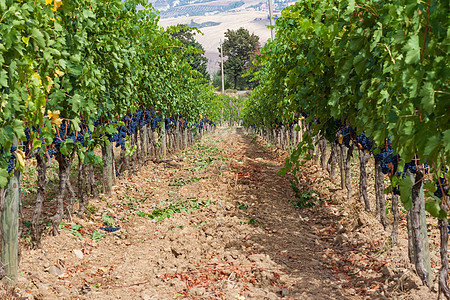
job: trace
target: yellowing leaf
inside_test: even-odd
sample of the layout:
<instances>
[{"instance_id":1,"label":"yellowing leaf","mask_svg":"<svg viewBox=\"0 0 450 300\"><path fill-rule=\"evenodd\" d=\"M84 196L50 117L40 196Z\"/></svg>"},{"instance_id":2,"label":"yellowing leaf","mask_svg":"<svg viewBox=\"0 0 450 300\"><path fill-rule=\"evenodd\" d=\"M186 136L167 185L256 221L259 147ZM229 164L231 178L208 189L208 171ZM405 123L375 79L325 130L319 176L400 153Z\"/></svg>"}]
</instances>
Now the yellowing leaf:
<instances>
[{"instance_id":1,"label":"yellowing leaf","mask_svg":"<svg viewBox=\"0 0 450 300\"><path fill-rule=\"evenodd\" d=\"M25 156L24 152L20 149L17 149L16 152L17 160L18 160L21 167L24 168L25 164Z\"/></svg>"},{"instance_id":2,"label":"yellowing leaf","mask_svg":"<svg viewBox=\"0 0 450 300\"><path fill-rule=\"evenodd\" d=\"M55 77L58 76L60 77L64 75L66 73L63 72L57 68L55 71Z\"/></svg>"},{"instance_id":3,"label":"yellowing leaf","mask_svg":"<svg viewBox=\"0 0 450 300\"><path fill-rule=\"evenodd\" d=\"M29 37L22 37L22 40L24 44L26 44L27 47L29 43L29 41L31 36L27 36Z\"/></svg>"},{"instance_id":4,"label":"yellowing leaf","mask_svg":"<svg viewBox=\"0 0 450 300\"><path fill-rule=\"evenodd\" d=\"M341 144L343 143L343 136L341 133L338 137L338 143Z\"/></svg>"},{"instance_id":5,"label":"yellowing leaf","mask_svg":"<svg viewBox=\"0 0 450 300\"><path fill-rule=\"evenodd\" d=\"M62 122L62 119L59 118L60 112L59 110L53 111L48 110L47 113L52 125L54 125L58 127L59 128Z\"/></svg>"},{"instance_id":6,"label":"yellowing leaf","mask_svg":"<svg viewBox=\"0 0 450 300\"><path fill-rule=\"evenodd\" d=\"M52 111L48 110L47 112L49 119L55 119L59 118L60 112L59 110Z\"/></svg>"},{"instance_id":7,"label":"yellowing leaf","mask_svg":"<svg viewBox=\"0 0 450 300\"><path fill-rule=\"evenodd\" d=\"M39 84L42 85L41 77L40 76L37 72L35 72L32 77L34 80L34 78L38 80Z\"/></svg>"},{"instance_id":8,"label":"yellowing leaf","mask_svg":"<svg viewBox=\"0 0 450 300\"><path fill-rule=\"evenodd\" d=\"M47 76L46 76L48 83L47 87L46 88L47 93L49 93L53 85L53 81L51 77Z\"/></svg>"},{"instance_id":9,"label":"yellowing leaf","mask_svg":"<svg viewBox=\"0 0 450 300\"><path fill-rule=\"evenodd\" d=\"M63 120L59 118L55 119L53 119L51 120L51 124L54 125L59 128L60 127Z\"/></svg>"},{"instance_id":10,"label":"yellowing leaf","mask_svg":"<svg viewBox=\"0 0 450 300\"><path fill-rule=\"evenodd\" d=\"M53 1L54 0L45 0L45 5L50 5Z\"/></svg>"},{"instance_id":11,"label":"yellowing leaf","mask_svg":"<svg viewBox=\"0 0 450 300\"><path fill-rule=\"evenodd\" d=\"M31 101L31 96L32 95L28 94L27 101L25 103L25 107L28 108L28 102Z\"/></svg>"},{"instance_id":12,"label":"yellowing leaf","mask_svg":"<svg viewBox=\"0 0 450 300\"><path fill-rule=\"evenodd\" d=\"M56 9L57 11L59 7L62 6L63 2L62 4L62 0L54 0L54 8L51 9L56 12Z\"/></svg>"}]
</instances>

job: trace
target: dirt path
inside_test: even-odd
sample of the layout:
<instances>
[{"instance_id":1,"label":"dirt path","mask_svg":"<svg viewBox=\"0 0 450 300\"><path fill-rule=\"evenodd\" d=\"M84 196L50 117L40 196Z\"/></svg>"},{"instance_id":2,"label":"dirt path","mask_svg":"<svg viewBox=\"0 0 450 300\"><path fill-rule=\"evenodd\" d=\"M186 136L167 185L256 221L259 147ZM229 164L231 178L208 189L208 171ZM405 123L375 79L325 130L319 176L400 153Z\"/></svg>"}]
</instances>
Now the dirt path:
<instances>
[{"instance_id":1,"label":"dirt path","mask_svg":"<svg viewBox=\"0 0 450 300\"><path fill-rule=\"evenodd\" d=\"M299 299L362 299L355 283L350 289L348 275L339 277L336 270L340 257L345 257L347 249L355 249L353 243L341 244L335 240L339 216L337 209L326 206L315 207L314 211L297 209L290 202L294 200L288 179L277 175L283 164L284 158L282 154L264 145L262 141L245 134L242 129L217 129L215 133L206 136L190 149L175 156L170 164L148 164L139 175L119 180L112 196L91 200L91 218L81 219L74 216L56 237L43 237L42 250L22 250L18 291L29 298L40 299ZM99 229L102 225L121 226L119 231L108 233ZM375 277L369 281L361 281L361 286L369 290L374 280L378 282L384 279ZM96 241L91 238L95 230L104 235ZM321 179L310 176L306 183Z\"/></svg>"}]
</instances>

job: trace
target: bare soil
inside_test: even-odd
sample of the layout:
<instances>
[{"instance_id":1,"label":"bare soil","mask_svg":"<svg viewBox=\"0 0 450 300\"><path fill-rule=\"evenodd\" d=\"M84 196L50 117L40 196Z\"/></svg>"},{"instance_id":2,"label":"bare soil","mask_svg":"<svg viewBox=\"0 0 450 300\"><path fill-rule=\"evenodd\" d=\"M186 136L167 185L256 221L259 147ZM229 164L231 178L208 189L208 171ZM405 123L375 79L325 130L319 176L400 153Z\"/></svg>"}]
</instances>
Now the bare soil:
<instances>
[{"instance_id":1,"label":"bare soil","mask_svg":"<svg viewBox=\"0 0 450 300\"><path fill-rule=\"evenodd\" d=\"M363 212L357 200L344 201L345 193L328 180L328 174L311 163L306 164L302 172L302 190L310 192L316 206L301 210L290 203L296 200L290 187L289 178L276 175L284 164L285 153L267 145L261 139L247 135L242 128L218 128L215 132L207 135L189 149L173 156L171 163L149 164L143 167L141 173L117 181L111 198L104 195L91 201L92 215L82 217L70 215L58 236L44 235L41 249L35 250L27 249L23 240L19 279L15 292L18 297L25 299L291 299L433 299L436 294L421 286L407 259L406 238L401 234L399 246L390 245L387 238L390 233L384 231L371 214ZM189 207L193 203L198 204L195 211L170 213L166 208L171 204ZM98 228L104 226L105 218L109 218L120 230L111 234ZM170 217L160 220L148 218L159 209L164 210ZM92 239L92 233L97 230L104 236L97 241ZM433 247L434 263L438 262L437 251ZM430 228L431 235L437 233Z\"/></svg>"}]
</instances>

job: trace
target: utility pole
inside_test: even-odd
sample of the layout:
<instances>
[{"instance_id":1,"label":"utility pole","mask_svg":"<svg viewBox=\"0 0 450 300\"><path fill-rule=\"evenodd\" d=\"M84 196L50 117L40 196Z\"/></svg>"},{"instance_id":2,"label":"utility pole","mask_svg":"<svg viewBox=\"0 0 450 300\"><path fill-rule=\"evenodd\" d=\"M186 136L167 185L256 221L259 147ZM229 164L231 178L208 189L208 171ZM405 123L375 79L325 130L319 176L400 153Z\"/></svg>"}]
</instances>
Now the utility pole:
<instances>
[{"instance_id":1,"label":"utility pole","mask_svg":"<svg viewBox=\"0 0 450 300\"><path fill-rule=\"evenodd\" d=\"M224 77L223 60L223 49L222 44L223 46L222 40L220 40L221 59L221 72L222 94L225 94L224 89Z\"/></svg>"},{"instance_id":2,"label":"utility pole","mask_svg":"<svg viewBox=\"0 0 450 300\"><path fill-rule=\"evenodd\" d=\"M220 46L221 64L221 77L222 91L222 95L226 94L225 93L224 88L224 78L223 61L223 55L222 40L220 40ZM221 113L221 115L220 122L222 126L223 116L223 108L222 106Z\"/></svg>"},{"instance_id":3,"label":"utility pole","mask_svg":"<svg viewBox=\"0 0 450 300\"><path fill-rule=\"evenodd\" d=\"M271 27L271 39L274 40L274 29L272 28L273 24L273 7L272 0L268 0L269 6L270 25Z\"/></svg>"}]
</instances>

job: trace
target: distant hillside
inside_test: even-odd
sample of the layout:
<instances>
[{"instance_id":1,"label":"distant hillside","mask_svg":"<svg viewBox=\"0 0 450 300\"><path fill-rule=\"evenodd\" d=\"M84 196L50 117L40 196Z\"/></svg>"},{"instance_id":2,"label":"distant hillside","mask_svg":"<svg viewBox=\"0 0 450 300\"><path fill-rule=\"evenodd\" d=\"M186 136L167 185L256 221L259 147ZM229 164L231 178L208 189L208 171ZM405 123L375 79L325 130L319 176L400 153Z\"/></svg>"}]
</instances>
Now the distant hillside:
<instances>
[{"instance_id":1,"label":"distant hillside","mask_svg":"<svg viewBox=\"0 0 450 300\"><path fill-rule=\"evenodd\" d=\"M219 42L224 40L224 34L228 29L235 30L243 27L260 37L260 42L262 46L270 38L269 20L268 2L259 0L150 0L154 7L161 12L160 25L164 27L179 24L185 24L200 28L204 35L197 35L196 39L202 44L206 51L205 55L208 59L208 70L211 74L219 69ZM279 0L275 0L275 15L280 15L281 10L287 6L295 3L295 1Z\"/></svg>"},{"instance_id":2,"label":"distant hillside","mask_svg":"<svg viewBox=\"0 0 450 300\"><path fill-rule=\"evenodd\" d=\"M170 18L214 15L246 9L258 11L267 9L268 2L263 0L150 0L149 2L159 11L164 12L161 16L164 18ZM274 0L274 12L280 12L283 8L295 2L291 0Z\"/></svg>"}]
</instances>

